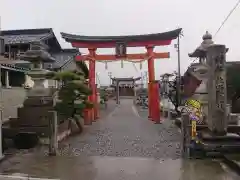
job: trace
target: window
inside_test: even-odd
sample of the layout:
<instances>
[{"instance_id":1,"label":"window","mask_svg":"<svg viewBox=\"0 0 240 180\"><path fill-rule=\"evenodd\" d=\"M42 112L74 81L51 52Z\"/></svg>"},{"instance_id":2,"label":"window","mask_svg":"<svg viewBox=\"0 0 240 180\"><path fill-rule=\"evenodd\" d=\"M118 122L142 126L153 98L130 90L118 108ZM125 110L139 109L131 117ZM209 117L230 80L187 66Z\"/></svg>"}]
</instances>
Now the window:
<instances>
[{"instance_id":1,"label":"window","mask_svg":"<svg viewBox=\"0 0 240 180\"><path fill-rule=\"evenodd\" d=\"M50 63L48 66L48 69L52 69L53 67L52 63L51 65Z\"/></svg>"}]
</instances>

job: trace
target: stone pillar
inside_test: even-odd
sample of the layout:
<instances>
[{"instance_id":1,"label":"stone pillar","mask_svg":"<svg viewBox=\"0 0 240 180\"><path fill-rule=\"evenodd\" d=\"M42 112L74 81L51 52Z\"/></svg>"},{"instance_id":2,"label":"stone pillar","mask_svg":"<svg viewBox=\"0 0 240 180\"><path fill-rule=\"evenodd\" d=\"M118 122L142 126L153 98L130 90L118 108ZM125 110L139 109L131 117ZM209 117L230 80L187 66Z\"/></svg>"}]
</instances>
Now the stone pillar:
<instances>
[{"instance_id":1,"label":"stone pillar","mask_svg":"<svg viewBox=\"0 0 240 180\"><path fill-rule=\"evenodd\" d=\"M10 88L9 81L9 71L7 69L5 72L5 82L6 88Z\"/></svg>"},{"instance_id":2,"label":"stone pillar","mask_svg":"<svg viewBox=\"0 0 240 180\"><path fill-rule=\"evenodd\" d=\"M226 87L226 49L225 45L218 45L217 44L210 46L207 50L207 64L209 68L208 75L208 81L207 85L208 93L208 127L212 132L213 134L218 135L225 135L227 132L227 117L226 104L227 100Z\"/></svg>"},{"instance_id":3,"label":"stone pillar","mask_svg":"<svg viewBox=\"0 0 240 180\"><path fill-rule=\"evenodd\" d=\"M159 106L160 102L159 95L159 85L158 81L154 80L156 81L152 81L151 83L152 87L150 88L152 88L152 92L154 93L152 97L157 97L151 100L153 101L151 102L152 106L152 112L153 110L152 116L152 120L157 124L161 123L160 122L160 110Z\"/></svg>"},{"instance_id":4,"label":"stone pillar","mask_svg":"<svg viewBox=\"0 0 240 180\"><path fill-rule=\"evenodd\" d=\"M166 96L165 96L167 100L166 99L167 105L167 111L168 115L167 113L168 119L171 119L171 102L168 95L169 95L170 90L169 83L169 78L167 75L165 84L166 86Z\"/></svg>"},{"instance_id":5,"label":"stone pillar","mask_svg":"<svg viewBox=\"0 0 240 180\"><path fill-rule=\"evenodd\" d=\"M116 103L119 104L120 104L119 95L119 81L117 79L116 84Z\"/></svg>"},{"instance_id":6,"label":"stone pillar","mask_svg":"<svg viewBox=\"0 0 240 180\"><path fill-rule=\"evenodd\" d=\"M151 120L152 120L152 108L150 108L151 106L151 95L150 97L151 93L151 89L152 89L151 83L148 83L148 108L149 112L148 119Z\"/></svg>"},{"instance_id":7,"label":"stone pillar","mask_svg":"<svg viewBox=\"0 0 240 180\"><path fill-rule=\"evenodd\" d=\"M133 85L134 95L134 104L136 104L136 97L137 99L136 90L136 85L135 81L133 81Z\"/></svg>"},{"instance_id":8,"label":"stone pillar","mask_svg":"<svg viewBox=\"0 0 240 180\"><path fill-rule=\"evenodd\" d=\"M183 158L189 158L190 154L189 150L190 138L191 135L190 134L189 123L190 125L189 114L187 113L183 113L181 116L181 130L182 132L181 139L182 137L181 142L181 153Z\"/></svg>"},{"instance_id":9,"label":"stone pillar","mask_svg":"<svg viewBox=\"0 0 240 180\"><path fill-rule=\"evenodd\" d=\"M49 156L55 156L57 155L58 145L58 140L57 136L58 132L57 113L56 111L51 111L49 116L49 133L50 131L49 138Z\"/></svg>"}]
</instances>

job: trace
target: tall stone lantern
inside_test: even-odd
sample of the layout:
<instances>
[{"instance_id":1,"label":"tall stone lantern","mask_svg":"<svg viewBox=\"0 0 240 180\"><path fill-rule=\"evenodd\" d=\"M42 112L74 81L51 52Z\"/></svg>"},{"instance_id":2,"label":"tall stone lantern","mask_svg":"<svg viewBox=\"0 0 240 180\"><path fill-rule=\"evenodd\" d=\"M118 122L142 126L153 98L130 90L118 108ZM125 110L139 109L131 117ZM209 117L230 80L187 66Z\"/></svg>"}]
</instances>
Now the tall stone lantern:
<instances>
[{"instance_id":1,"label":"tall stone lantern","mask_svg":"<svg viewBox=\"0 0 240 180\"><path fill-rule=\"evenodd\" d=\"M198 62L191 64L189 70L193 76L194 75L198 80L201 80L202 82L196 90L193 96L194 99L198 99L202 103L203 111L205 117L203 122L201 123L207 123L208 109L208 92L207 88L208 76L208 68L206 62L207 51L208 47L209 47L214 44L213 39L212 41L212 36L207 30L206 32L202 38L202 43L191 53L189 53L189 57L192 58L197 58L198 60Z\"/></svg>"},{"instance_id":2,"label":"tall stone lantern","mask_svg":"<svg viewBox=\"0 0 240 180\"><path fill-rule=\"evenodd\" d=\"M42 136L47 136L49 139L49 153L52 155L56 155L57 145L57 131L58 123L57 114L54 110L54 106L56 101L55 91L50 88L45 88L44 83L46 79L46 74L50 72L50 71L43 69L43 63L56 61L48 52L46 45L40 42L35 42L31 44L31 48L23 55L20 57L23 59L31 62L32 68L28 74L34 82L34 86L30 89L29 89L27 93L27 97L24 102L22 107L18 107L18 125L19 127L23 126L23 129L27 125L30 127L36 126L34 127L44 126L50 129L41 133Z\"/></svg>"},{"instance_id":3,"label":"tall stone lantern","mask_svg":"<svg viewBox=\"0 0 240 180\"><path fill-rule=\"evenodd\" d=\"M40 42L36 42L31 44L31 48L25 54L20 57L30 62L31 62L31 69L28 73L27 75L29 75L32 79L34 82L34 86L30 89L28 90L27 95L28 98L41 97L45 97L50 95L51 93L50 89L44 87L44 83L46 79L45 75L51 71L44 69L43 68L43 63L52 62L56 61L55 60L47 51L47 49L46 45L45 45Z\"/></svg>"}]
</instances>

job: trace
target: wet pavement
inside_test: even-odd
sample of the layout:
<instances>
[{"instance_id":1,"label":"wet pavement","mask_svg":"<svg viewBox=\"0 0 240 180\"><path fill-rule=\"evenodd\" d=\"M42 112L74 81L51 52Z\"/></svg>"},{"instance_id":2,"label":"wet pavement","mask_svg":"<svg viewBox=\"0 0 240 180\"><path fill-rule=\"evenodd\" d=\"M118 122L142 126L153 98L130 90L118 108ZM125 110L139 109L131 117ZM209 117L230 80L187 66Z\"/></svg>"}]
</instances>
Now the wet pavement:
<instances>
[{"instance_id":1,"label":"wet pavement","mask_svg":"<svg viewBox=\"0 0 240 180\"><path fill-rule=\"evenodd\" d=\"M4 174L10 174L19 173L28 174L33 177L56 178L63 180L77 180L81 179L88 180L123 180L144 180L148 179L155 180L209 180L236 180L240 178L231 172L219 162L210 160L182 160L180 157L180 133L170 120L166 120L161 124L155 124L147 119L144 111L139 112L130 99L121 100L121 104L113 108L112 112L107 115L91 126L86 127L83 134L70 138L60 145L59 155L56 157L47 157L47 148L37 148L26 151L22 151L4 161L0 165L0 172Z\"/></svg>"}]
</instances>

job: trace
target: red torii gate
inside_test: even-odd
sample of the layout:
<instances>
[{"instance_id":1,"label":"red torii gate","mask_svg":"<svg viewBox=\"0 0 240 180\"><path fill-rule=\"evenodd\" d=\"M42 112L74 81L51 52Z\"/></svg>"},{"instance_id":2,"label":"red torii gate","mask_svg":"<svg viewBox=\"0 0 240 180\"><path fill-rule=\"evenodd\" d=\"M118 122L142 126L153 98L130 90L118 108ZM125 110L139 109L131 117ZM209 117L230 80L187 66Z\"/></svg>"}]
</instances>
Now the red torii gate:
<instances>
[{"instance_id":1,"label":"red torii gate","mask_svg":"<svg viewBox=\"0 0 240 180\"><path fill-rule=\"evenodd\" d=\"M93 92L93 93L89 98L90 101L97 105L97 87L95 81L95 67L96 61L103 61L124 59L137 60L147 59L148 63L149 83L148 89L149 111L149 119L153 120L156 123L160 123L159 88L158 83L155 79L154 59L163 58L169 58L170 54L168 52L156 53L153 51L155 46L163 46L170 45L173 39L176 39L180 34L182 29L180 28L172 31L162 33L142 35L122 36L85 36L69 34L65 33L61 33L62 36L66 41L71 43L73 47L80 48L88 48L90 54L86 55L80 55L76 56L76 61L89 61L89 85ZM89 111L86 116L84 120L85 124L90 124L98 118L98 110L96 105L94 108L94 109ZM100 55L96 54L97 48L116 48L116 55ZM145 47L148 52L141 54L127 54L127 47Z\"/></svg>"}]
</instances>

